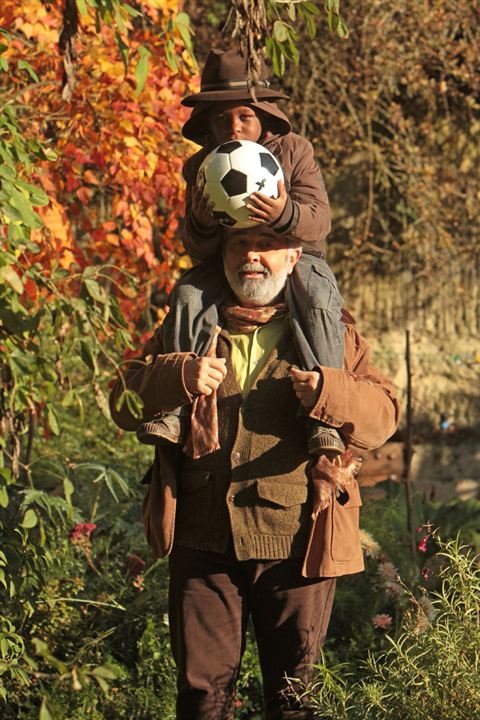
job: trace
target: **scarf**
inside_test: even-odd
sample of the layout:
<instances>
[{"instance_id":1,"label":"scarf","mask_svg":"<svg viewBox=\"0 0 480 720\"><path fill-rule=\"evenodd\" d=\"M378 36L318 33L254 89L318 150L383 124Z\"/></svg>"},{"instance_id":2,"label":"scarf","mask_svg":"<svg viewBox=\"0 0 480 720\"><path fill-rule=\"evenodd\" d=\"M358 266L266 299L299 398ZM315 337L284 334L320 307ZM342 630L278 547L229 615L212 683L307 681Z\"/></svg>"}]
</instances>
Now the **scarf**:
<instances>
[{"instance_id":1,"label":"scarf","mask_svg":"<svg viewBox=\"0 0 480 720\"><path fill-rule=\"evenodd\" d=\"M257 328L265 325L270 322L283 316L286 314L286 307L285 303L280 303L270 306L251 308L245 308L234 303L233 300L227 300L223 305L221 309L221 315L225 323L227 330L235 332L247 333L254 332Z\"/></svg>"},{"instance_id":2,"label":"scarf","mask_svg":"<svg viewBox=\"0 0 480 720\"><path fill-rule=\"evenodd\" d=\"M183 450L188 455L194 459L197 459L220 449L218 429L217 391L215 390L209 395L200 395L195 398L192 404L190 429ZM277 318L284 316L287 308L283 302L273 306L246 308L236 304L231 300L227 300L220 309L220 315L227 330L236 332L249 333ZM205 357L215 357L219 333L221 328L217 326L212 342Z\"/></svg>"},{"instance_id":3,"label":"scarf","mask_svg":"<svg viewBox=\"0 0 480 720\"><path fill-rule=\"evenodd\" d=\"M316 519L318 514L327 508L335 498L348 489L353 482L361 466L362 459L354 458L350 450L346 450L345 452L332 458L326 454L317 456L312 462L310 468L310 475L313 486L313 503L312 520Z\"/></svg>"}]
</instances>

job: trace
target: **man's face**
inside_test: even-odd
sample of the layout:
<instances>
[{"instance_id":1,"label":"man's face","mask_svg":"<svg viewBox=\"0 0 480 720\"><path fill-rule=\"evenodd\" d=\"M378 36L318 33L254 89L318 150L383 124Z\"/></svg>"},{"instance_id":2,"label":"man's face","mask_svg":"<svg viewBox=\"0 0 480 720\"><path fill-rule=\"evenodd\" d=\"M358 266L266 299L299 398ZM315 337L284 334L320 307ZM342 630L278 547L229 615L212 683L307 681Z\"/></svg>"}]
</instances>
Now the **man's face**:
<instances>
[{"instance_id":1,"label":"man's face","mask_svg":"<svg viewBox=\"0 0 480 720\"><path fill-rule=\"evenodd\" d=\"M246 307L254 307L274 304L281 298L287 277L292 271L301 254L301 248L290 248L285 246L285 241L268 227L258 227L241 230L229 230L226 238L224 248L224 266L225 274L231 288L241 304Z\"/></svg>"},{"instance_id":2,"label":"man's face","mask_svg":"<svg viewBox=\"0 0 480 720\"><path fill-rule=\"evenodd\" d=\"M209 113L209 125L216 142L219 144L234 140L246 140L257 142L262 134L262 127L261 122L254 109L248 105L241 105L236 101L225 103L216 103Z\"/></svg>"}]
</instances>

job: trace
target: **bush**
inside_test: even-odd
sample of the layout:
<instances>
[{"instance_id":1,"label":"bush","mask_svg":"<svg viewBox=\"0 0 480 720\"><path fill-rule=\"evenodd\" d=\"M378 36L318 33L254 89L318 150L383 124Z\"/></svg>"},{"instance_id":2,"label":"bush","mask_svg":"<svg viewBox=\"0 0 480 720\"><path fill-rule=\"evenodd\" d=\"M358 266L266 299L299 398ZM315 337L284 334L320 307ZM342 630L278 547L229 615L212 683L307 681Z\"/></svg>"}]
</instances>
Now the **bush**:
<instances>
[{"instance_id":1,"label":"bush","mask_svg":"<svg viewBox=\"0 0 480 720\"><path fill-rule=\"evenodd\" d=\"M441 549L436 558L441 562L438 573L441 585L439 590L430 594L425 591L418 596L409 593L410 607L404 616L398 639L387 637L391 647L383 654L373 655L363 664L360 678L356 667L346 663L329 668L323 659L316 667L318 676L302 693L303 699L308 698L318 717L327 717L334 720L400 720L472 720L479 717L480 699L480 684L478 680L478 669L480 661L480 579L479 558L457 540L442 542L435 534L435 540Z\"/></svg>"}]
</instances>

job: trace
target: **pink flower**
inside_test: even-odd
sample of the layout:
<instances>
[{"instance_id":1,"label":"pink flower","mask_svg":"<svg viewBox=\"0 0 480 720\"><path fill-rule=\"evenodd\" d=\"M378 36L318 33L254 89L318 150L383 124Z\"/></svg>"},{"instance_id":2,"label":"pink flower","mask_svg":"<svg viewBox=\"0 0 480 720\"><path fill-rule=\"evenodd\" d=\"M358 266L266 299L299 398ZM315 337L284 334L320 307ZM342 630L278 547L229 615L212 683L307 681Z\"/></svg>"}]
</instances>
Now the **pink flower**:
<instances>
[{"instance_id":1,"label":"pink flower","mask_svg":"<svg viewBox=\"0 0 480 720\"><path fill-rule=\"evenodd\" d=\"M392 581L398 576L398 569L394 566L392 562L388 561L384 561L379 563L377 571L381 576L387 580Z\"/></svg>"},{"instance_id":2,"label":"pink flower","mask_svg":"<svg viewBox=\"0 0 480 720\"><path fill-rule=\"evenodd\" d=\"M430 569L427 567L423 567L421 571L421 575L423 579L423 580L427 581L430 575Z\"/></svg>"},{"instance_id":3,"label":"pink flower","mask_svg":"<svg viewBox=\"0 0 480 720\"><path fill-rule=\"evenodd\" d=\"M142 575L138 574L135 578L132 583L134 587L138 589L139 593L145 589L144 586L144 578Z\"/></svg>"},{"instance_id":4,"label":"pink flower","mask_svg":"<svg viewBox=\"0 0 480 720\"><path fill-rule=\"evenodd\" d=\"M393 581L386 581L384 585L385 592L387 596L393 597L397 597L403 594L403 589L400 584Z\"/></svg>"},{"instance_id":5,"label":"pink flower","mask_svg":"<svg viewBox=\"0 0 480 720\"><path fill-rule=\"evenodd\" d=\"M427 542L429 535L427 534L419 543L417 546L417 550L420 552L426 552L427 548Z\"/></svg>"},{"instance_id":6,"label":"pink flower","mask_svg":"<svg viewBox=\"0 0 480 720\"><path fill-rule=\"evenodd\" d=\"M237 707L241 707L243 704L241 700L239 699L237 699L234 704L236 708Z\"/></svg>"},{"instance_id":7,"label":"pink flower","mask_svg":"<svg viewBox=\"0 0 480 720\"><path fill-rule=\"evenodd\" d=\"M69 537L73 544L89 543L92 532L97 528L96 524L92 523L77 523L71 531Z\"/></svg>"},{"instance_id":8,"label":"pink flower","mask_svg":"<svg viewBox=\"0 0 480 720\"><path fill-rule=\"evenodd\" d=\"M381 629L385 630L390 628L392 624L392 617L387 614L376 614L372 619L372 623L373 627L377 629Z\"/></svg>"}]
</instances>

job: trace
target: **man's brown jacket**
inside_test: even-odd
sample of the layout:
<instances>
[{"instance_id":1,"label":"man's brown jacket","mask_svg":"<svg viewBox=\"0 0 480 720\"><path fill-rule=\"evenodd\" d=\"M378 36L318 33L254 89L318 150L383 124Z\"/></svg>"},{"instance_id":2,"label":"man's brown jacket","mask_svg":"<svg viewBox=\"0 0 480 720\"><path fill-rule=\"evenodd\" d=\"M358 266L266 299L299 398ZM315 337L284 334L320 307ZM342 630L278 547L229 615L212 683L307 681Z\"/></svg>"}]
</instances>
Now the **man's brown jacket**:
<instances>
[{"instance_id":1,"label":"man's brown jacket","mask_svg":"<svg viewBox=\"0 0 480 720\"><path fill-rule=\"evenodd\" d=\"M323 386L318 400L310 415L339 429L352 449L369 450L381 446L394 432L398 424L399 408L392 385L370 363L370 350L368 345L351 324L347 322L345 336L345 358L344 369L322 367ZM139 422L129 411L125 402L118 411L117 404L125 387L138 393L144 402L143 420L150 420L159 412L172 410L193 401L183 382L183 367L186 360L196 356L192 353L177 353L163 354L159 329L146 345L140 358L132 362L123 380L117 380L109 397L113 420L125 430L135 430ZM362 504L357 482L348 488L348 500L341 503L336 500L312 522L309 541L302 573L308 577L333 577L362 571L363 563L359 533L359 509ZM157 558L165 556L172 550L174 535L177 486L178 448L158 448L150 484L144 502L144 521L147 538Z\"/></svg>"}]
</instances>

